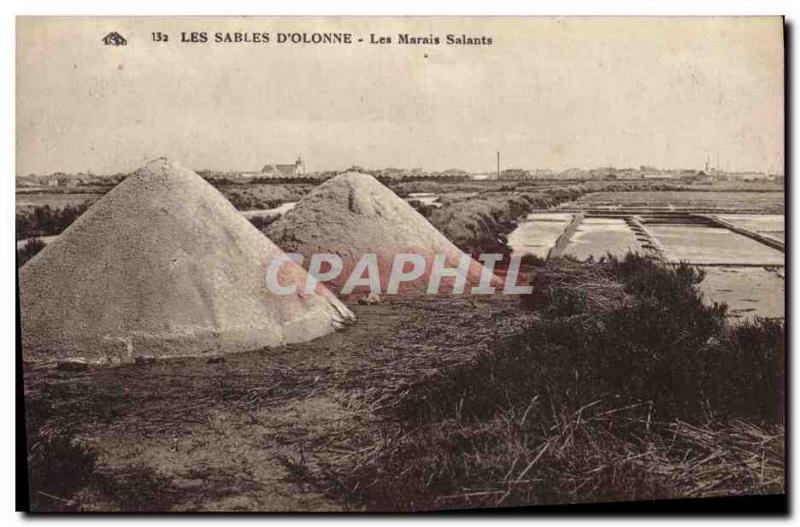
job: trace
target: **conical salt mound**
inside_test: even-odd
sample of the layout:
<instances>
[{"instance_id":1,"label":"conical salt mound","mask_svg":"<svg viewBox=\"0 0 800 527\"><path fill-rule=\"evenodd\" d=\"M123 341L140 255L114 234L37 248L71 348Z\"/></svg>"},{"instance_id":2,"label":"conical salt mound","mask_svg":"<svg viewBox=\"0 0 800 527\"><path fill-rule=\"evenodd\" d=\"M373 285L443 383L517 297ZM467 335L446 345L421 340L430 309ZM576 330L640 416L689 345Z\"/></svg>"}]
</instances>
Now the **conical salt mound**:
<instances>
[{"instance_id":1,"label":"conical salt mound","mask_svg":"<svg viewBox=\"0 0 800 527\"><path fill-rule=\"evenodd\" d=\"M330 179L315 188L282 217L269 227L267 235L287 253L298 253L304 255L304 264L307 268L311 257L315 253L339 254L343 261L343 273L325 284L340 293L359 260L366 254L377 254L381 291L386 292L394 256L400 254L420 255L425 259L426 271L420 278L400 285L399 292L418 292L427 290L433 262L437 254L445 254L446 267L455 269L464 254L409 204L369 174L349 172ZM480 263L471 259L467 275L465 293L479 284L484 268ZM453 278L444 277L437 292L452 293ZM364 293L369 288L357 287L351 292ZM491 284L498 285L499 279L491 276Z\"/></svg>"},{"instance_id":2,"label":"conical salt mound","mask_svg":"<svg viewBox=\"0 0 800 527\"><path fill-rule=\"evenodd\" d=\"M265 276L267 265L275 257L285 257L281 250L241 216L218 191L192 171L160 158L127 178L82 215L63 234L20 269L23 353L25 360L35 361L79 357L92 361L125 361L140 356L177 356L226 353L313 339L333 331L352 317L352 313L327 290L319 286L315 293L279 296L267 290ZM296 283L301 291L307 274L298 266L290 262L281 268L280 284Z\"/></svg>"}]
</instances>

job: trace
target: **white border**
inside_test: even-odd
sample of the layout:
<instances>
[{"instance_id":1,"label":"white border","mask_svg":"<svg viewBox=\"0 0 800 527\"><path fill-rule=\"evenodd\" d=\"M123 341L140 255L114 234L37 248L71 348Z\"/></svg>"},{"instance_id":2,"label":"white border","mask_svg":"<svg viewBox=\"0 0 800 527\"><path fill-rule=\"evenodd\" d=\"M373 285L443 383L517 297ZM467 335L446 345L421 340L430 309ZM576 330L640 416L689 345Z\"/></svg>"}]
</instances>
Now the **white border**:
<instances>
[{"instance_id":1,"label":"white border","mask_svg":"<svg viewBox=\"0 0 800 527\"><path fill-rule=\"evenodd\" d=\"M2 83L0 126L4 154L1 158L4 169L0 190L0 206L8 215L7 220L0 223L0 247L4 247L4 257L0 263L1 295L6 300L0 313L5 352L1 423L14 423L15 402L14 357L15 313L12 302L16 291L11 277L15 271L12 215L14 208L15 101L14 96L15 62L15 16L20 15L291 15L473 15L538 16L561 15L729 15L785 15L792 26L796 51L800 2L785 0L740 1L678 0L655 2L625 0L607 1L569 0L547 3L495 0L465 0L437 4L420 0L392 0L375 2L306 0L278 3L254 2L239 0L218 0L201 3L157 0L130 1L30 1L12 0L1 4L2 71L7 75ZM19 524L33 519L13 512L15 487L14 473L15 437L10 424L0 438L4 467L0 493L4 500L2 523ZM138 525L165 525L172 521L197 522L263 521L271 523L313 524L318 517L203 517L120 517L115 520ZM471 519L463 516L421 517L408 516L399 519L401 523L420 525L444 520L461 523ZM474 519L486 523L497 520L554 525L556 518L487 518ZM326 523L347 525L355 521L373 521L376 517L338 518L324 517ZM84 517L69 520L70 524L113 520L109 517ZM684 525L699 524L699 519L678 518L665 522ZM791 145L787 145L787 154L798 151L798 133L795 128ZM788 219L790 223L790 248L795 244L795 222L792 214ZM790 380L796 380L798 358L791 359L792 370ZM792 440L790 451L796 453L798 444L797 434L790 431ZM789 73L797 66L797 52L792 49ZM35 522L66 521L65 517L48 517ZM797 105L797 87L795 83L792 94L785 94ZM798 317L795 309L787 326L795 327ZM619 522L622 518L607 518L602 523ZM796 262L792 262L789 273L795 277ZM792 397L790 409L797 407L797 397ZM789 122L795 123L794 112L786 117ZM723 518L713 523L730 522L733 518ZM797 197L795 181L792 196ZM565 523L578 523L576 517Z\"/></svg>"}]
</instances>

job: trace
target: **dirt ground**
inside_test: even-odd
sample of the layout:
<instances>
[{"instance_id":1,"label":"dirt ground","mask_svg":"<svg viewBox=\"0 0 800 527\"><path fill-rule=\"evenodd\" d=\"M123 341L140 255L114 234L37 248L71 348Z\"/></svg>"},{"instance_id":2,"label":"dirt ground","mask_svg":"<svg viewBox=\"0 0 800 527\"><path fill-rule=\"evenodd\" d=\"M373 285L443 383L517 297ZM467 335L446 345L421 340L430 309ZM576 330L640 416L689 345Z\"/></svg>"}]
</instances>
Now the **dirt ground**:
<instances>
[{"instance_id":1,"label":"dirt ground","mask_svg":"<svg viewBox=\"0 0 800 527\"><path fill-rule=\"evenodd\" d=\"M71 501L71 507L83 510L172 510L309 511L341 509L339 504L309 489L292 484L294 472L326 462L326 455L343 455L336 442L367 420L373 420L382 402L402 397L408 386L436 373L438 369L470 360L496 338L518 331L532 315L523 311L516 297L459 298L449 297L393 298L373 306L351 305L359 321L342 331L311 342L211 359L195 358L70 372L56 369L27 369L25 376L26 405L47 428L75 427L76 437L98 453L97 467L88 484L70 496L43 497L57 509Z\"/></svg>"}]
</instances>

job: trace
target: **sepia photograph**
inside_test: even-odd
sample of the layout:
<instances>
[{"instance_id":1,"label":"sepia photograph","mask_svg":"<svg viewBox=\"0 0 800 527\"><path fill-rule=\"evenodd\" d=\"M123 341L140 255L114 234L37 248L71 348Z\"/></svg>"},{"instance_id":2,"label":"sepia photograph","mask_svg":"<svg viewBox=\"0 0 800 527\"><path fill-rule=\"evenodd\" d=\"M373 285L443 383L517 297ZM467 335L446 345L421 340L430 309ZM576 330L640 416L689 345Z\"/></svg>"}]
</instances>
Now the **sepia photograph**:
<instances>
[{"instance_id":1,"label":"sepia photograph","mask_svg":"<svg viewBox=\"0 0 800 527\"><path fill-rule=\"evenodd\" d=\"M786 507L786 439L786 23L782 16L273 16L17 16L16 25L15 213L18 407L17 489L30 512L338 512L529 511L547 507L671 503L671 512L689 511L688 499L774 499L754 506Z\"/></svg>"}]
</instances>

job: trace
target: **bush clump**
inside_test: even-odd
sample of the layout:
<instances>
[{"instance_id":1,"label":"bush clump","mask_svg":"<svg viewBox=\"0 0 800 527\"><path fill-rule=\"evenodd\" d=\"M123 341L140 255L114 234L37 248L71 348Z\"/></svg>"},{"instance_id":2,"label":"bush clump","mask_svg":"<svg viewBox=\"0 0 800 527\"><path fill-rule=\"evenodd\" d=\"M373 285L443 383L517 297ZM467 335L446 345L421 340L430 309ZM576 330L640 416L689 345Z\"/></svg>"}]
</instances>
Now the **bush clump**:
<instances>
[{"instance_id":1,"label":"bush clump","mask_svg":"<svg viewBox=\"0 0 800 527\"><path fill-rule=\"evenodd\" d=\"M548 405L582 405L598 400L623 405L647 402L653 406L653 417L662 420L681 419L695 421L712 417L741 418L776 424L782 420L784 331L782 322L762 319L732 327L725 323L726 305L705 303L696 286L704 277L703 271L685 264L667 265L642 256L630 254L621 259L612 257L593 265L569 262L550 264L534 275L534 294L522 300L540 315L525 331L498 344L491 352L481 355L471 367L458 372L447 372L441 381L418 391L425 403L410 396L399 409L408 417L448 411L464 397L463 414L477 420L492 415L498 400L521 403L536 395Z\"/></svg>"},{"instance_id":2,"label":"bush clump","mask_svg":"<svg viewBox=\"0 0 800 527\"><path fill-rule=\"evenodd\" d=\"M32 511L69 511L78 509L79 505L75 499L76 494L92 482L97 461L97 454L92 447L78 438L77 431L67 425L47 424L45 418L52 410L49 405L41 401L26 401L26 429L28 452L27 461L30 507Z\"/></svg>"},{"instance_id":3,"label":"bush clump","mask_svg":"<svg viewBox=\"0 0 800 527\"><path fill-rule=\"evenodd\" d=\"M48 205L36 207L31 210L17 211L16 216L16 236L18 240L35 237L54 235L60 234L84 212L88 209L91 203L87 202L74 206L68 205L62 208L53 208Z\"/></svg>"},{"instance_id":4,"label":"bush clump","mask_svg":"<svg viewBox=\"0 0 800 527\"><path fill-rule=\"evenodd\" d=\"M20 267L32 258L46 246L45 242L39 238L30 238L18 251L17 266Z\"/></svg>"},{"instance_id":5,"label":"bush clump","mask_svg":"<svg viewBox=\"0 0 800 527\"><path fill-rule=\"evenodd\" d=\"M445 196L441 198L442 207L434 209L426 216L432 224L463 251L474 254L484 252L503 253L507 252L506 237L516 226L518 219L533 210L548 208L563 202L576 199L588 190L582 186L570 186L545 189L536 192L500 191L487 192L477 196L471 195L451 197Z\"/></svg>"}]
</instances>

